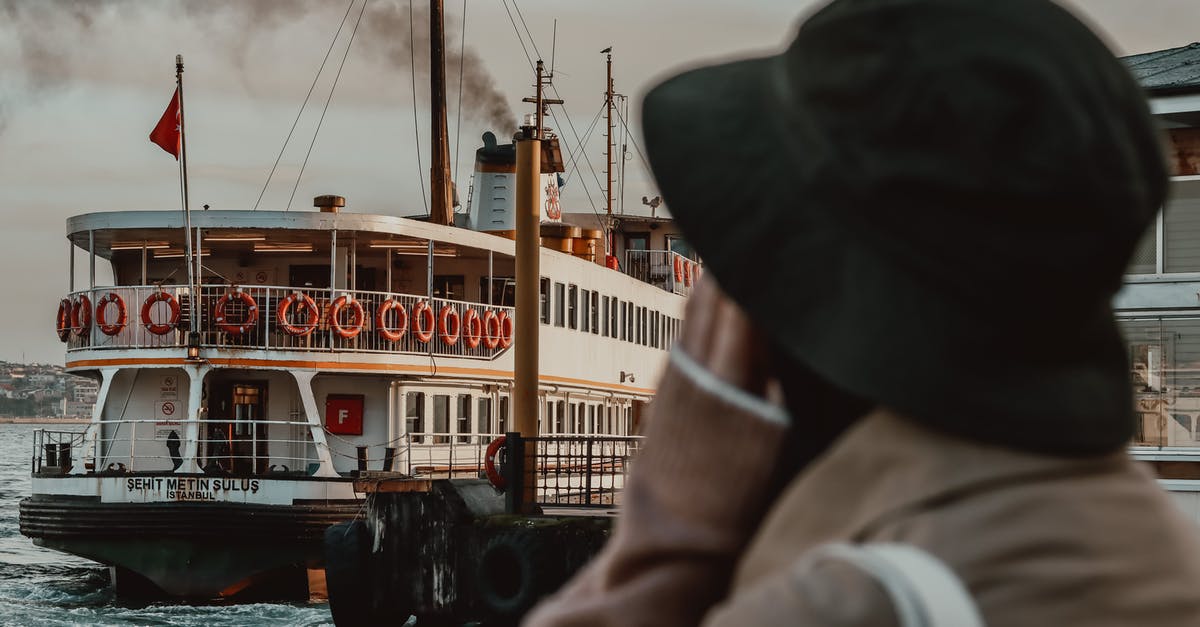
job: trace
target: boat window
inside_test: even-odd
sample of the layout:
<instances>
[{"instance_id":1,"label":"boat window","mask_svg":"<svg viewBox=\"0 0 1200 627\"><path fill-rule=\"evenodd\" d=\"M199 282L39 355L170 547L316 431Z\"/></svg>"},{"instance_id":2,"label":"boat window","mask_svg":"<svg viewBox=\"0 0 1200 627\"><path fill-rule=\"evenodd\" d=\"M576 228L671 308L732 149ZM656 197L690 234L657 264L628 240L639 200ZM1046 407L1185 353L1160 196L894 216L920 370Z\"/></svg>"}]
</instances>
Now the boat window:
<instances>
[{"instance_id":1,"label":"boat window","mask_svg":"<svg viewBox=\"0 0 1200 627\"><path fill-rule=\"evenodd\" d=\"M618 314L619 300L613 296L608 313L610 319L609 328L609 337L616 339L618 330Z\"/></svg>"},{"instance_id":2,"label":"boat window","mask_svg":"<svg viewBox=\"0 0 1200 627\"><path fill-rule=\"evenodd\" d=\"M597 406L593 404L588 404L588 413L586 429L586 433L593 434L596 432L596 412Z\"/></svg>"},{"instance_id":3,"label":"boat window","mask_svg":"<svg viewBox=\"0 0 1200 627\"><path fill-rule=\"evenodd\" d=\"M678 235L666 235L667 249L675 253L688 258L692 258L692 248L688 242Z\"/></svg>"},{"instance_id":4,"label":"boat window","mask_svg":"<svg viewBox=\"0 0 1200 627\"><path fill-rule=\"evenodd\" d=\"M491 419L492 399L489 397L479 397L476 416L476 431L480 434L487 434L492 432L491 425Z\"/></svg>"},{"instance_id":5,"label":"boat window","mask_svg":"<svg viewBox=\"0 0 1200 627\"><path fill-rule=\"evenodd\" d=\"M599 334L599 323L600 301L598 292L593 291L591 295L590 310L591 322L590 329L593 334Z\"/></svg>"},{"instance_id":6,"label":"boat window","mask_svg":"<svg viewBox=\"0 0 1200 627\"><path fill-rule=\"evenodd\" d=\"M649 250L650 233L630 233L626 235L626 250Z\"/></svg>"},{"instance_id":7,"label":"boat window","mask_svg":"<svg viewBox=\"0 0 1200 627\"><path fill-rule=\"evenodd\" d=\"M420 433L423 429L423 421L425 413L424 403L425 397L424 393L418 392L408 392L406 395L406 414L405 427L406 433Z\"/></svg>"},{"instance_id":8,"label":"boat window","mask_svg":"<svg viewBox=\"0 0 1200 627\"><path fill-rule=\"evenodd\" d=\"M507 433L508 426L509 404L509 396L501 396L499 404L498 429L498 433Z\"/></svg>"},{"instance_id":9,"label":"boat window","mask_svg":"<svg viewBox=\"0 0 1200 627\"><path fill-rule=\"evenodd\" d=\"M491 304L501 306L514 306L515 302L515 280L511 277L502 277L496 276L492 278L491 289ZM480 278L480 286L481 302L487 302L488 292L488 277L484 276Z\"/></svg>"},{"instance_id":10,"label":"boat window","mask_svg":"<svg viewBox=\"0 0 1200 627\"><path fill-rule=\"evenodd\" d=\"M568 285L568 314L567 318L569 329L577 329L578 299L578 288L574 285Z\"/></svg>"},{"instance_id":11,"label":"boat window","mask_svg":"<svg viewBox=\"0 0 1200 627\"><path fill-rule=\"evenodd\" d=\"M433 439L433 443L448 443L450 438L446 435L449 431L449 423L450 399L449 395L433 395L433 432L436 434Z\"/></svg>"},{"instance_id":12,"label":"boat window","mask_svg":"<svg viewBox=\"0 0 1200 627\"><path fill-rule=\"evenodd\" d=\"M554 321L554 325L558 327L563 327L565 323L565 284L555 282L554 287L553 303L555 312Z\"/></svg>"},{"instance_id":13,"label":"boat window","mask_svg":"<svg viewBox=\"0 0 1200 627\"><path fill-rule=\"evenodd\" d=\"M540 279L539 288L540 308L541 324L550 324L551 309L550 294L550 279L544 277Z\"/></svg>"},{"instance_id":14,"label":"boat window","mask_svg":"<svg viewBox=\"0 0 1200 627\"><path fill-rule=\"evenodd\" d=\"M586 410L585 403L579 402L577 405L578 411L574 416L575 420L574 425L574 433L579 434L584 433L584 423Z\"/></svg>"},{"instance_id":15,"label":"boat window","mask_svg":"<svg viewBox=\"0 0 1200 627\"><path fill-rule=\"evenodd\" d=\"M462 435L471 433L471 421L472 397L467 394L458 394L457 423L457 433L460 434L458 438L459 442L465 443L470 441L469 435Z\"/></svg>"},{"instance_id":16,"label":"boat window","mask_svg":"<svg viewBox=\"0 0 1200 627\"><path fill-rule=\"evenodd\" d=\"M465 300L464 275L435 275L433 282L433 297L455 300Z\"/></svg>"},{"instance_id":17,"label":"boat window","mask_svg":"<svg viewBox=\"0 0 1200 627\"><path fill-rule=\"evenodd\" d=\"M583 332L588 332L591 318L590 312L591 292L583 288L581 296L581 302L582 312L580 326L580 330Z\"/></svg>"},{"instance_id":18,"label":"boat window","mask_svg":"<svg viewBox=\"0 0 1200 627\"><path fill-rule=\"evenodd\" d=\"M554 432L558 434L563 432L564 424L563 424L565 416L564 415L566 411L566 402L561 400L556 402L557 408L555 415Z\"/></svg>"},{"instance_id":19,"label":"boat window","mask_svg":"<svg viewBox=\"0 0 1200 627\"><path fill-rule=\"evenodd\" d=\"M606 337L609 335L610 329L610 323L608 315L608 311L610 307L610 296L602 296L602 303L601 313L602 321L602 330L601 334Z\"/></svg>"},{"instance_id":20,"label":"boat window","mask_svg":"<svg viewBox=\"0 0 1200 627\"><path fill-rule=\"evenodd\" d=\"M576 404L569 404L570 412L569 419L566 424L564 433L574 433L575 430L574 426L576 422L578 409Z\"/></svg>"}]
</instances>

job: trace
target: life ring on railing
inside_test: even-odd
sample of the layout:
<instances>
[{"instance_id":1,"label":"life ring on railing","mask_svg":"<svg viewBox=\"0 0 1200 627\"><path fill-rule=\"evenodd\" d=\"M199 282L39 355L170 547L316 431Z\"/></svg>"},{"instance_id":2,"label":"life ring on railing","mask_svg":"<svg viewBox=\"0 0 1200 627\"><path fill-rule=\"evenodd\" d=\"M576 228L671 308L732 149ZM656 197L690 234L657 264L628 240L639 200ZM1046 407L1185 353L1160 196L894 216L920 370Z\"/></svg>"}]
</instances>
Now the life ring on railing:
<instances>
[{"instance_id":1,"label":"life ring on railing","mask_svg":"<svg viewBox=\"0 0 1200 627\"><path fill-rule=\"evenodd\" d=\"M684 285L688 287L692 286L693 282L692 274L693 270L692 264L689 260L688 262L684 262L684 275L683 279Z\"/></svg>"},{"instance_id":2,"label":"life ring on railing","mask_svg":"<svg viewBox=\"0 0 1200 627\"><path fill-rule=\"evenodd\" d=\"M140 312L140 320L150 333L157 335L164 335L176 327L181 315L179 303L172 294L163 290L159 290L146 298L142 305ZM156 323L152 321L151 312L153 305L158 302L164 302L169 306L170 316L167 323Z\"/></svg>"},{"instance_id":3,"label":"life ring on railing","mask_svg":"<svg viewBox=\"0 0 1200 627\"><path fill-rule=\"evenodd\" d=\"M408 329L408 314L406 308L397 300L390 298L382 302L377 310L375 318L375 325L378 332L383 338L391 342L399 342ZM387 314L394 309L397 313L397 322L395 327L389 327L386 320Z\"/></svg>"},{"instance_id":4,"label":"life ring on railing","mask_svg":"<svg viewBox=\"0 0 1200 627\"><path fill-rule=\"evenodd\" d=\"M506 482L502 474L497 467L497 459L500 452L504 448L506 441L506 436L499 436L489 444L485 451L484 462L484 468L486 476L490 483L497 489L503 491L506 486Z\"/></svg>"},{"instance_id":5,"label":"life ring on railing","mask_svg":"<svg viewBox=\"0 0 1200 627\"><path fill-rule=\"evenodd\" d=\"M314 300L302 292L297 291L290 294L279 302L276 313L276 321L280 328L287 334L291 336L302 337L310 335L317 327L319 318L319 310ZM288 315L290 309L295 303L298 311L303 309L306 313L304 322L299 324L292 322Z\"/></svg>"},{"instance_id":6,"label":"life ring on railing","mask_svg":"<svg viewBox=\"0 0 1200 627\"><path fill-rule=\"evenodd\" d=\"M499 346L504 349L508 348L513 344L514 326L513 319L508 316L507 312L501 311L499 315L500 333Z\"/></svg>"},{"instance_id":7,"label":"life ring on railing","mask_svg":"<svg viewBox=\"0 0 1200 627\"><path fill-rule=\"evenodd\" d=\"M71 314L73 306L70 299L62 299L59 304L58 311L56 317L56 331L60 341L65 342L69 339L71 332Z\"/></svg>"},{"instance_id":8,"label":"life ring on railing","mask_svg":"<svg viewBox=\"0 0 1200 627\"><path fill-rule=\"evenodd\" d=\"M700 279L701 273L701 267L699 263L695 263L693 269L693 276L692 278L694 283Z\"/></svg>"},{"instance_id":9,"label":"life ring on railing","mask_svg":"<svg viewBox=\"0 0 1200 627\"><path fill-rule=\"evenodd\" d=\"M413 307L412 317L413 319L413 336L419 341L423 343L427 343L432 339L435 328L435 317L431 308L427 302L423 301L418 301Z\"/></svg>"},{"instance_id":10,"label":"life ring on railing","mask_svg":"<svg viewBox=\"0 0 1200 627\"><path fill-rule=\"evenodd\" d=\"M462 335L466 348L476 348L480 344L483 334L483 325L478 313L475 309L469 307L463 317L462 330Z\"/></svg>"},{"instance_id":11,"label":"life ring on railing","mask_svg":"<svg viewBox=\"0 0 1200 627\"><path fill-rule=\"evenodd\" d=\"M83 336L90 330L92 319L92 306L89 298L85 295L81 295L72 305L71 318L71 327L73 332L78 336Z\"/></svg>"},{"instance_id":12,"label":"life ring on railing","mask_svg":"<svg viewBox=\"0 0 1200 627\"><path fill-rule=\"evenodd\" d=\"M255 326L258 318L258 309L254 298L247 292L238 289L234 291L227 292L217 301L214 311L214 316L217 326L223 331L233 336L240 336ZM228 321L226 314L226 308L231 299L236 297L247 309L246 319L239 323Z\"/></svg>"},{"instance_id":13,"label":"life ring on railing","mask_svg":"<svg viewBox=\"0 0 1200 627\"><path fill-rule=\"evenodd\" d=\"M357 336L363 329L365 318L365 313L361 302L348 295L342 295L331 303L329 309L329 323L332 330L340 337L344 339L351 339ZM348 306L352 313L352 325L343 327L340 320L341 309Z\"/></svg>"},{"instance_id":14,"label":"life ring on railing","mask_svg":"<svg viewBox=\"0 0 1200 627\"><path fill-rule=\"evenodd\" d=\"M683 263L681 257L675 255L674 259L673 266L675 282L683 282Z\"/></svg>"},{"instance_id":15,"label":"life ring on railing","mask_svg":"<svg viewBox=\"0 0 1200 627\"><path fill-rule=\"evenodd\" d=\"M120 332L126 325L128 321L127 309L124 300L116 293L110 291L100 298L96 305L96 313L95 317L98 329L107 336L114 336ZM112 323L108 322L106 312L109 303L115 304L117 308L117 320Z\"/></svg>"},{"instance_id":16,"label":"life ring on railing","mask_svg":"<svg viewBox=\"0 0 1200 627\"><path fill-rule=\"evenodd\" d=\"M461 333L461 319L456 309L450 305L445 305L440 311L438 317L438 335L440 340L448 346L452 346L456 344L460 337Z\"/></svg>"},{"instance_id":17,"label":"life ring on railing","mask_svg":"<svg viewBox=\"0 0 1200 627\"><path fill-rule=\"evenodd\" d=\"M484 315L483 325L484 329L483 344L488 349L494 349L499 345L501 332L501 327L499 319L494 311L488 309Z\"/></svg>"}]
</instances>

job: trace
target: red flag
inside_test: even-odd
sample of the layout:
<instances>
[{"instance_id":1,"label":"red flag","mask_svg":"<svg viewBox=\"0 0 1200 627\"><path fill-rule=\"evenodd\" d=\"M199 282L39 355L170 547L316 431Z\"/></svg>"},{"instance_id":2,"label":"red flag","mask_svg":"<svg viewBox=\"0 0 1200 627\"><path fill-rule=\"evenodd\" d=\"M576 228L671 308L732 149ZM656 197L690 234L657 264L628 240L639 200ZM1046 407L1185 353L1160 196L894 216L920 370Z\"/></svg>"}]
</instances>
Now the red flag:
<instances>
[{"instance_id":1,"label":"red flag","mask_svg":"<svg viewBox=\"0 0 1200 627\"><path fill-rule=\"evenodd\" d=\"M177 88L166 110L149 136L150 141L156 144L169 153L175 156L178 161L180 154L181 133L180 120L179 93Z\"/></svg>"}]
</instances>

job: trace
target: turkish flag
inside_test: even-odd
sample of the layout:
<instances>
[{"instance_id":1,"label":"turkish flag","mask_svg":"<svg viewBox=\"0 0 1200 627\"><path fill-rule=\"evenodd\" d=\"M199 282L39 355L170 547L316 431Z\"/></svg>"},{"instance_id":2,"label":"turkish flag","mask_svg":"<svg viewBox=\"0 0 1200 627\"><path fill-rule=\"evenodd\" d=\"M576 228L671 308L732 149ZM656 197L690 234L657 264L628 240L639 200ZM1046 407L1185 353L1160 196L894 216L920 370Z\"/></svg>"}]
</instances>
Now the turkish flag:
<instances>
[{"instance_id":1,"label":"turkish flag","mask_svg":"<svg viewBox=\"0 0 1200 627\"><path fill-rule=\"evenodd\" d=\"M180 154L181 134L179 92L177 88L166 110L149 136L150 141L156 144L169 153L175 156L178 161Z\"/></svg>"}]
</instances>

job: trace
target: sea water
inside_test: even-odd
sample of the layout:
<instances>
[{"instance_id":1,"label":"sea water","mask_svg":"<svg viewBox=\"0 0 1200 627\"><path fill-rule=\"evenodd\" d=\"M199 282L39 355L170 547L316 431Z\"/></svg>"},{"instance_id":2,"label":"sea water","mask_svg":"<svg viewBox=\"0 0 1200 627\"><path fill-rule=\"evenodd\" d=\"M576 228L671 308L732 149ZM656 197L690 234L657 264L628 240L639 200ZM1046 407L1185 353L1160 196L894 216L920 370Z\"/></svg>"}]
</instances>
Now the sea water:
<instances>
[{"instance_id":1,"label":"sea water","mask_svg":"<svg viewBox=\"0 0 1200 627\"><path fill-rule=\"evenodd\" d=\"M29 495L33 434L40 425L0 424L0 626L73 625L181 625L185 626L242 625L332 625L328 604L294 604L188 605L171 603L143 604L124 603L116 599L110 588L106 568L88 560L34 546L32 541L19 533L18 501ZM49 429L82 430L80 425L67 427L48 426Z\"/></svg>"}]
</instances>

